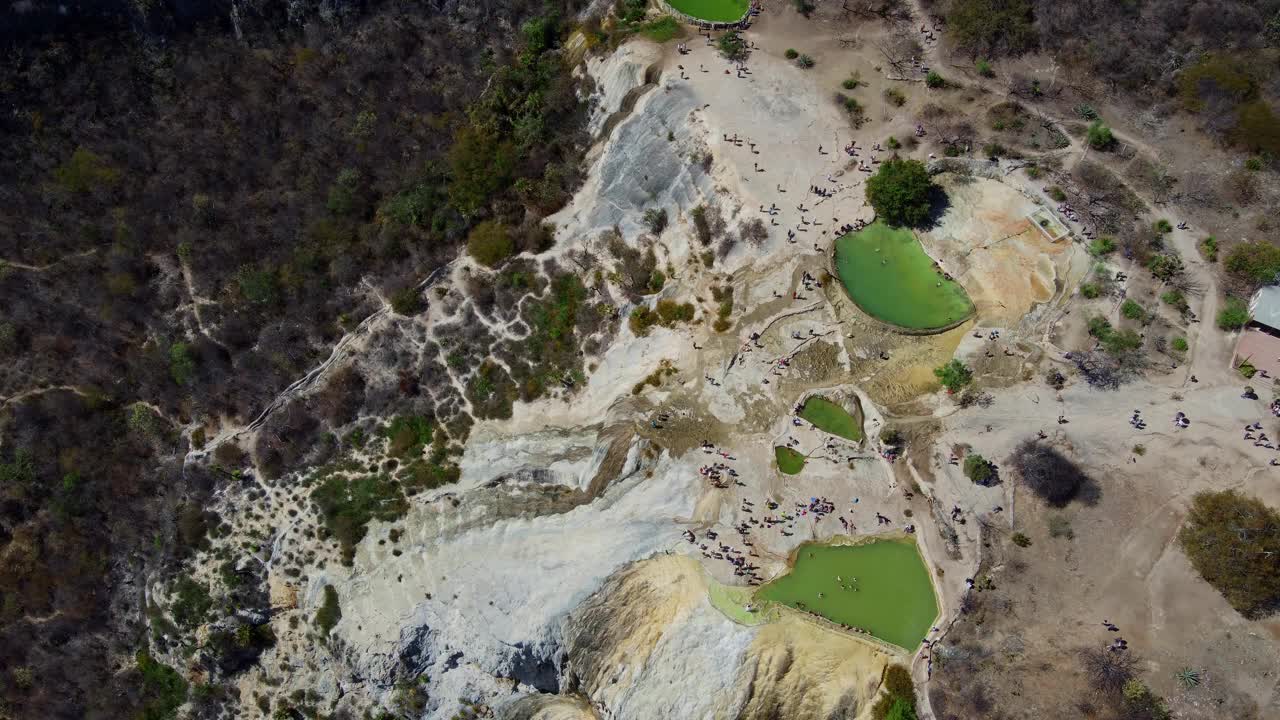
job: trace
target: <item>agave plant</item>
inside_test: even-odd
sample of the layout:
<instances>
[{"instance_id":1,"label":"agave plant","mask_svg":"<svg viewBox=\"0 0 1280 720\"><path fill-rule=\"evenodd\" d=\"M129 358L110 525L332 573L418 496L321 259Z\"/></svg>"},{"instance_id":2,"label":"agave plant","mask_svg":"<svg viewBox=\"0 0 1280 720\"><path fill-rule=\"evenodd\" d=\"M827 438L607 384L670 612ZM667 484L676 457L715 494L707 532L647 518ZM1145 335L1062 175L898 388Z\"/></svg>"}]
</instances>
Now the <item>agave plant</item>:
<instances>
[{"instance_id":1,"label":"agave plant","mask_svg":"<svg viewBox=\"0 0 1280 720\"><path fill-rule=\"evenodd\" d=\"M1200 671L1189 667L1186 667L1179 670L1175 673L1175 678L1179 684L1188 689L1198 686L1201 682L1201 675Z\"/></svg>"}]
</instances>

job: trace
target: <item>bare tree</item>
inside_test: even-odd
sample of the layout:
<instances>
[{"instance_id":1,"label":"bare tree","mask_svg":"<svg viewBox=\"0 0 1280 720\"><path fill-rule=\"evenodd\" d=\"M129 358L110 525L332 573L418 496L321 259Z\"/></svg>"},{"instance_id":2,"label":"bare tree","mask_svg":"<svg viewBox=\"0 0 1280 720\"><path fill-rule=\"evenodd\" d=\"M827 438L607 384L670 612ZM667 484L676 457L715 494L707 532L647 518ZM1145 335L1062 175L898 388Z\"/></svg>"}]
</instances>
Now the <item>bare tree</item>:
<instances>
[{"instance_id":1,"label":"bare tree","mask_svg":"<svg viewBox=\"0 0 1280 720\"><path fill-rule=\"evenodd\" d=\"M1137 664L1137 659L1126 651L1114 651L1097 648L1089 648L1081 651L1080 655L1084 670L1091 684L1096 690L1106 693L1117 693L1122 690L1126 682L1132 678Z\"/></svg>"}]
</instances>

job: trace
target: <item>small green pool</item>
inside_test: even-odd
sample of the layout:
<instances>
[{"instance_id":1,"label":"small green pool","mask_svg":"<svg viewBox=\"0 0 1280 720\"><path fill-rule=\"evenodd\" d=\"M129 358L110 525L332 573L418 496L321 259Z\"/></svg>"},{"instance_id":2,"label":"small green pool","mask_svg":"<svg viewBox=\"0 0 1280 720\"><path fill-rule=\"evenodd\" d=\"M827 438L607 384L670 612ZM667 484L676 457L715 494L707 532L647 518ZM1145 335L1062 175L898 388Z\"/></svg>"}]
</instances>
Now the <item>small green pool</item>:
<instances>
[{"instance_id":1,"label":"small green pool","mask_svg":"<svg viewBox=\"0 0 1280 720\"><path fill-rule=\"evenodd\" d=\"M667 0L668 4L675 9L685 14L695 18L713 22L734 22L740 20L746 14L749 4L749 0Z\"/></svg>"},{"instance_id":2,"label":"small green pool","mask_svg":"<svg viewBox=\"0 0 1280 720\"><path fill-rule=\"evenodd\" d=\"M798 548L793 570L760 588L759 597L820 615L837 623L864 629L876 637L908 650L914 650L928 633L939 612L928 570L914 543L906 540L880 540L856 546L840 546L806 543Z\"/></svg>"},{"instance_id":3,"label":"small green pool","mask_svg":"<svg viewBox=\"0 0 1280 720\"><path fill-rule=\"evenodd\" d=\"M815 396L807 399L801 409L800 414L801 418L811 423L824 432L855 441L860 441L863 437L860 417L856 418L839 405L825 398Z\"/></svg>"},{"instance_id":4,"label":"small green pool","mask_svg":"<svg viewBox=\"0 0 1280 720\"><path fill-rule=\"evenodd\" d=\"M879 221L863 229L837 239L835 263L838 275L853 301L866 313L879 320L908 330L929 331L952 327L971 316L975 308L964 289L956 282L948 279L933 266L933 261L924 251L915 235L909 229L889 227Z\"/></svg>"},{"instance_id":5,"label":"small green pool","mask_svg":"<svg viewBox=\"0 0 1280 720\"><path fill-rule=\"evenodd\" d=\"M775 458L779 469L782 473L791 475L798 474L803 468L806 462L805 456L797 451L787 447L781 446L775 446Z\"/></svg>"}]
</instances>

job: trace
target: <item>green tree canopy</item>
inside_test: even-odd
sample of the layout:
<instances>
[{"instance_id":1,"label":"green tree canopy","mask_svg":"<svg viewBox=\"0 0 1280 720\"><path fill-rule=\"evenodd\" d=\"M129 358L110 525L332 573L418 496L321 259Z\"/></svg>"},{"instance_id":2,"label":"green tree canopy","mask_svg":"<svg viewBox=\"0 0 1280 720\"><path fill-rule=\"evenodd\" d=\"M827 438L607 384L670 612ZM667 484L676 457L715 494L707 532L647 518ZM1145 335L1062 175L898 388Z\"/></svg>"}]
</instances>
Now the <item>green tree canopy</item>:
<instances>
[{"instance_id":1,"label":"green tree canopy","mask_svg":"<svg viewBox=\"0 0 1280 720\"><path fill-rule=\"evenodd\" d=\"M1192 564L1204 579L1221 593L1236 610L1249 617L1258 617L1280 609L1280 514L1257 499L1229 490L1221 492L1201 492L1194 497L1189 514L1178 536L1179 542Z\"/></svg>"},{"instance_id":2,"label":"green tree canopy","mask_svg":"<svg viewBox=\"0 0 1280 720\"><path fill-rule=\"evenodd\" d=\"M472 257L485 266L494 267L512 255L515 250L514 243L506 226L500 222L492 221L485 221L475 226L468 237L468 251Z\"/></svg>"},{"instance_id":3,"label":"green tree canopy","mask_svg":"<svg viewBox=\"0 0 1280 720\"><path fill-rule=\"evenodd\" d=\"M878 172L867 181L866 197L881 219L892 226L916 226L927 222L930 208L930 198L934 185L925 166L920 161L894 158L882 163Z\"/></svg>"},{"instance_id":4,"label":"green tree canopy","mask_svg":"<svg viewBox=\"0 0 1280 720\"><path fill-rule=\"evenodd\" d=\"M509 183L515 163L514 145L509 141L499 139L496 134L479 127L467 126L456 133L448 155L451 177L448 193L451 203L461 214L470 215L480 209L489 199Z\"/></svg>"},{"instance_id":5,"label":"green tree canopy","mask_svg":"<svg viewBox=\"0 0 1280 720\"><path fill-rule=\"evenodd\" d=\"M933 372L943 386L953 393L968 385L972 380L972 371L961 361L954 359L945 365L935 368Z\"/></svg>"}]
</instances>

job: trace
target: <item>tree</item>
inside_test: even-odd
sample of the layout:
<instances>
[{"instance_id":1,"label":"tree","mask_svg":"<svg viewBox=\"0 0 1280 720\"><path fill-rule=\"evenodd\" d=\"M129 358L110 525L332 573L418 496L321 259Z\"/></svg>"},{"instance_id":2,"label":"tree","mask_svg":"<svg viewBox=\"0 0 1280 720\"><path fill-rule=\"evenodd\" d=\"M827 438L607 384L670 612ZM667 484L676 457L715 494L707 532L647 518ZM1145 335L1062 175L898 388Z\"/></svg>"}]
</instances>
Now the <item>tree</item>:
<instances>
[{"instance_id":1,"label":"tree","mask_svg":"<svg viewBox=\"0 0 1280 720\"><path fill-rule=\"evenodd\" d=\"M448 190L450 202L457 211L465 215L470 215L476 212L494 195L507 186L515 164L515 148L509 140L502 140L494 133L469 125L456 133L448 154L451 177Z\"/></svg>"},{"instance_id":2,"label":"tree","mask_svg":"<svg viewBox=\"0 0 1280 720\"><path fill-rule=\"evenodd\" d=\"M930 197L935 187L926 168L920 161L894 158L881 164L879 172L867 181L866 194L868 202L872 205L880 219L893 226L915 226L923 224L928 220L930 208Z\"/></svg>"},{"instance_id":3,"label":"tree","mask_svg":"<svg viewBox=\"0 0 1280 720\"><path fill-rule=\"evenodd\" d=\"M645 224L653 235L660 235L667 226L669 221L667 211L661 208L652 208L645 211L643 218Z\"/></svg>"},{"instance_id":4,"label":"tree","mask_svg":"<svg viewBox=\"0 0 1280 720\"><path fill-rule=\"evenodd\" d=\"M1134 675L1137 659L1125 651L1117 652L1096 648L1090 648L1081 652L1081 659L1086 675L1094 689L1106 693L1118 693Z\"/></svg>"},{"instance_id":5,"label":"tree","mask_svg":"<svg viewBox=\"0 0 1280 720\"><path fill-rule=\"evenodd\" d=\"M945 365L935 368L933 372L943 386L951 393L955 393L972 381L972 372L963 362L954 359Z\"/></svg>"},{"instance_id":6,"label":"tree","mask_svg":"<svg viewBox=\"0 0 1280 720\"><path fill-rule=\"evenodd\" d=\"M1255 283L1274 283L1280 273L1280 248L1265 241L1251 241L1234 246L1224 261L1224 267L1232 274Z\"/></svg>"},{"instance_id":7,"label":"tree","mask_svg":"<svg viewBox=\"0 0 1280 720\"><path fill-rule=\"evenodd\" d=\"M985 486L991 484L995 477L996 473L995 469L991 462L978 453L968 453L965 457L963 465L964 474L974 483Z\"/></svg>"},{"instance_id":8,"label":"tree","mask_svg":"<svg viewBox=\"0 0 1280 720\"><path fill-rule=\"evenodd\" d=\"M473 228L468 239L468 252L478 262L489 267L494 267L512 255L515 250L508 228L502 223L490 220L480 223Z\"/></svg>"},{"instance_id":9,"label":"tree","mask_svg":"<svg viewBox=\"0 0 1280 720\"><path fill-rule=\"evenodd\" d=\"M1257 499L1229 490L1220 492L1201 492L1194 497L1186 520L1178 535L1179 543L1193 566L1205 580L1219 591L1236 610L1247 617L1256 618L1275 612L1280 604L1280 514Z\"/></svg>"},{"instance_id":10,"label":"tree","mask_svg":"<svg viewBox=\"0 0 1280 720\"><path fill-rule=\"evenodd\" d=\"M1031 3L1026 0L955 0L946 16L949 33L955 37L957 45L973 54L994 54L999 51L1017 53L1030 49L1036 42L1036 33L1033 23Z\"/></svg>"},{"instance_id":11,"label":"tree","mask_svg":"<svg viewBox=\"0 0 1280 720\"><path fill-rule=\"evenodd\" d=\"M171 345L169 350L170 368L170 375L177 384L181 386L188 385L193 378L195 371L195 361L186 343L178 342Z\"/></svg>"},{"instance_id":12,"label":"tree","mask_svg":"<svg viewBox=\"0 0 1280 720\"><path fill-rule=\"evenodd\" d=\"M1226 299L1223 307L1219 312L1216 319L1218 327L1225 330L1239 329L1249 322L1250 318L1248 307L1242 300L1233 297Z\"/></svg>"},{"instance_id":13,"label":"tree","mask_svg":"<svg viewBox=\"0 0 1280 720\"><path fill-rule=\"evenodd\" d=\"M744 59L747 54L747 43L741 36L737 30L730 30L721 36L717 42L718 49L727 59L735 61Z\"/></svg>"},{"instance_id":14,"label":"tree","mask_svg":"<svg viewBox=\"0 0 1280 720\"><path fill-rule=\"evenodd\" d=\"M885 720L917 720L917 715L915 710L911 704L901 698L895 698L888 712L885 716Z\"/></svg>"},{"instance_id":15,"label":"tree","mask_svg":"<svg viewBox=\"0 0 1280 720\"><path fill-rule=\"evenodd\" d=\"M1081 490L1090 484L1091 480L1077 465L1050 446L1029 440L1023 442L1016 448L1012 457L1012 464L1022 481L1033 493L1052 506L1061 507L1077 497Z\"/></svg>"},{"instance_id":16,"label":"tree","mask_svg":"<svg viewBox=\"0 0 1280 720\"><path fill-rule=\"evenodd\" d=\"M1090 146L1097 150L1103 150L1109 147L1114 141L1114 137L1110 128L1103 124L1101 120L1094 120L1087 130L1087 140Z\"/></svg>"}]
</instances>

